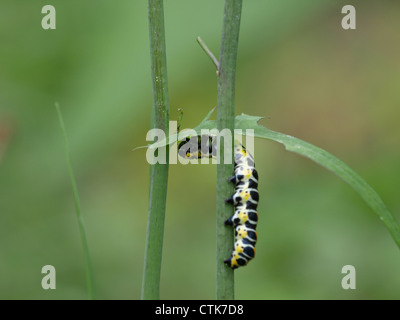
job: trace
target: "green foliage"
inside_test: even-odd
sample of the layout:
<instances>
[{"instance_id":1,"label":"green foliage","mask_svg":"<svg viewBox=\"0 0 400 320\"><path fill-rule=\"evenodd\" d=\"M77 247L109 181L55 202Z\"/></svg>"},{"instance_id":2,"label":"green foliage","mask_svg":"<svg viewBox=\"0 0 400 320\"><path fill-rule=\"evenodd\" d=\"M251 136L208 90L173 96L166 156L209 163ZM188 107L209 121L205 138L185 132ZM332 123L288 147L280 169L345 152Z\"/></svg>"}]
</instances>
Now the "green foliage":
<instances>
[{"instance_id":1,"label":"green foliage","mask_svg":"<svg viewBox=\"0 0 400 320\"><path fill-rule=\"evenodd\" d=\"M63 134L65 150L67 165L71 183L75 205L76 212L82 244L85 259L86 275L87 288L88 292L88 296L90 300L94 300L95 296L93 285L93 272L86 232L86 229L84 219L81 213L81 208L78 190L73 169L71 157L67 135L63 118L60 108L59 104L57 102L55 105L57 112L61 129Z\"/></svg>"}]
</instances>

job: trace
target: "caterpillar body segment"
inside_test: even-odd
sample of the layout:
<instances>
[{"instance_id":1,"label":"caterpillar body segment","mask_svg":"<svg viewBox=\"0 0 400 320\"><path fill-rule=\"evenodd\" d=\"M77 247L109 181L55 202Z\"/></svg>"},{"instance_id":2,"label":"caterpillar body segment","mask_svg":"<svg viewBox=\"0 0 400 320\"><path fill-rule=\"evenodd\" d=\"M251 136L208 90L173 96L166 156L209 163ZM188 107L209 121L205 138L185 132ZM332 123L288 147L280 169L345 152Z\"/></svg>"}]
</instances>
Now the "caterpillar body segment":
<instances>
[{"instance_id":1,"label":"caterpillar body segment","mask_svg":"<svg viewBox=\"0 0 400 320\"><path fill-rule=\"evenodd\" d=\"M238 225L235 230L235 238L241 240L247 240L247 242L252 242L255 244L257 240L257 233L255 229L252 229L244 225Z\"/></svg>"},{"instance_id":2,"label":"caterpillar body segment","mask_svg":"<svg viewBox=\"0 0 400 320\"><path fill-rule=\"evenodd\" d=\"M258 175L257 171L253 168L246 168L244 169L240 167L241 168L236 169L235 171L235 175L229 178L228 181L236 184L236 183L248 181L250 180L253 181L258 184Z\"/></svg>"},{"instance_id":3,"label":"caterpillar body segment","mask_svg":"<svg viewBox=\"0 0 400 320\"><path fill-rule=\"evenodd\" d=\"M255 229L257 225L258 218L258 214L256 210L252 209L246 209L246 207L242 206L238 206L235 211L235 214L231 217L225 221L225 225L230 225L235 227L239 225L245 225L250 228L252 227Z\"/></svg>"},{"instance_id":4,"label":"caterpillar body segment","mask_svg":"<svg viewBox=\"0 0 400 320\"><path fill-rule=\"evenodd\" d=\"M229 198L225 200L227 204L228 203L235 205L235 206L239 204L250 202L257 206L259 199L258 189L254 188L250 188L248 184L246 184L242 186L238 186L233 195Z\"/></svg>"},{"instance_id":5,"label":"caterpillar body segment","mask_svg":"<svg viewBox=\"0 0 400 320\"><path fill-rule=\"evenodd\" d=\"M233 251L229 259L224 260L225 265L226 264L233 269L235 269L241 266L246 266L249 261L255 257L255 249L254 245L249 244L245 244L244 242L239 240L235 242L234 250Z\"/></svg>"}]
</instances>

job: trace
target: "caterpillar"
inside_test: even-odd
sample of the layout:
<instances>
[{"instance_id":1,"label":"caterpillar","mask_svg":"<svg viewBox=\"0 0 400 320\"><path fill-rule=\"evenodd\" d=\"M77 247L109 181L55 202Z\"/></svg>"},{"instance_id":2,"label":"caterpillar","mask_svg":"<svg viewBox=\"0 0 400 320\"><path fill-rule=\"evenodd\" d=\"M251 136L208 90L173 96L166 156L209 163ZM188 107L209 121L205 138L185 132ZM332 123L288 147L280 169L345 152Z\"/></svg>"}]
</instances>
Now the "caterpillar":
<instances>
[{"instance_id":1,"label":"caterpillar","mask_svg":"<svg viewBox=\"0 0 400 320\"><path fill-rule=\"evenodd\" d=\"M255 168L255 164L253 156L240 144L235 144L234 149L234 175L228 179L228 182L235 184L235 192L231 197L225 200L228 203L233 205L235 209L234 215L225 221L225 225L232 226L235 230L235 243L230 257L223 262L233 269L247 265L249 261L255 257L255 247L257 240L257 234L256 230L258 219L258 215L257 208L259 200L258 185L258 174ZM197 159L205 157L211 158L215 158L217 154L216 140L214 135L199 135L197 136L189 136L179 142L178 149L178 154L187 159Z\"/></svg>"}]
</instances>

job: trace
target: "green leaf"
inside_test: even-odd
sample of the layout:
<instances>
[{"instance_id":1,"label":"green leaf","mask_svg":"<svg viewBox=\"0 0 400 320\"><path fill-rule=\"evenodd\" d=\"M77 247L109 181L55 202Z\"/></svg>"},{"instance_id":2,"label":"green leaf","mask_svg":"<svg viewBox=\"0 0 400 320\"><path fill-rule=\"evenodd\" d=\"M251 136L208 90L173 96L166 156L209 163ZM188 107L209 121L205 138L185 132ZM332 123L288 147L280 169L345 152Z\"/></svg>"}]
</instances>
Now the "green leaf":
<instances>
[{"instance_id":1,"label":"green leaf","mask_svg":"<svg viewBox=\"0 0 400 320\"><path fill-rule=\"evenodd\" d=\"M398 223L375 190L363 179L358 174L342 161L326 151L309 143L295 137L271 130L257 123L262 117L241 114L235 118L235 129L242 129L244 134L247 129L253 129L255 138L256 137L272 140L283 144L287 151L291 151L308 158L325 168L331 171L351 186L364 200L377 215L387 228L400 249L400 227ZM199 135L202 129L216 129L216 120L208 120L212 112L207 115L207 117L194 129ZM156 148L170 144L176 141L168 138L150 146Z\"/></svg>"}]
</instances>

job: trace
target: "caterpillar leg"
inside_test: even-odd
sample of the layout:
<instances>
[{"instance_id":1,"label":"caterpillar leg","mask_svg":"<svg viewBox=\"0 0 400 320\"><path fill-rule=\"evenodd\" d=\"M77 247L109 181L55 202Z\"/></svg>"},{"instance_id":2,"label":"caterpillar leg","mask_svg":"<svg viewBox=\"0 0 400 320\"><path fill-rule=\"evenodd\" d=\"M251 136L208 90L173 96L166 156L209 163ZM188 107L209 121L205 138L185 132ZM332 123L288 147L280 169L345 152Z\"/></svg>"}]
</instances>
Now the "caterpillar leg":
<instances>
[{"instance_id":1,"label":"caterpillar leg","mask_svg":"<svg viewBox=\"0 0 400 320\"><path fill-rule=\"evenodd\" d=\"M235 216L233 216L229 218L224 222L224 226L225 225L233 226L234 224L233 217Z\"/></svg>"},{"instance_id":2,"label":"caterpillar leg","mask_svg":"<svg viewBox=\"0 0 400 320\"><path fill-rule=\"evenodd\" d=\"M225 264L229 267L233 269L239 268L238 267L238 266L236 262L233 262L231 258L226 259L224 260L224 264Z\"/></svg>"}]
</instances>

